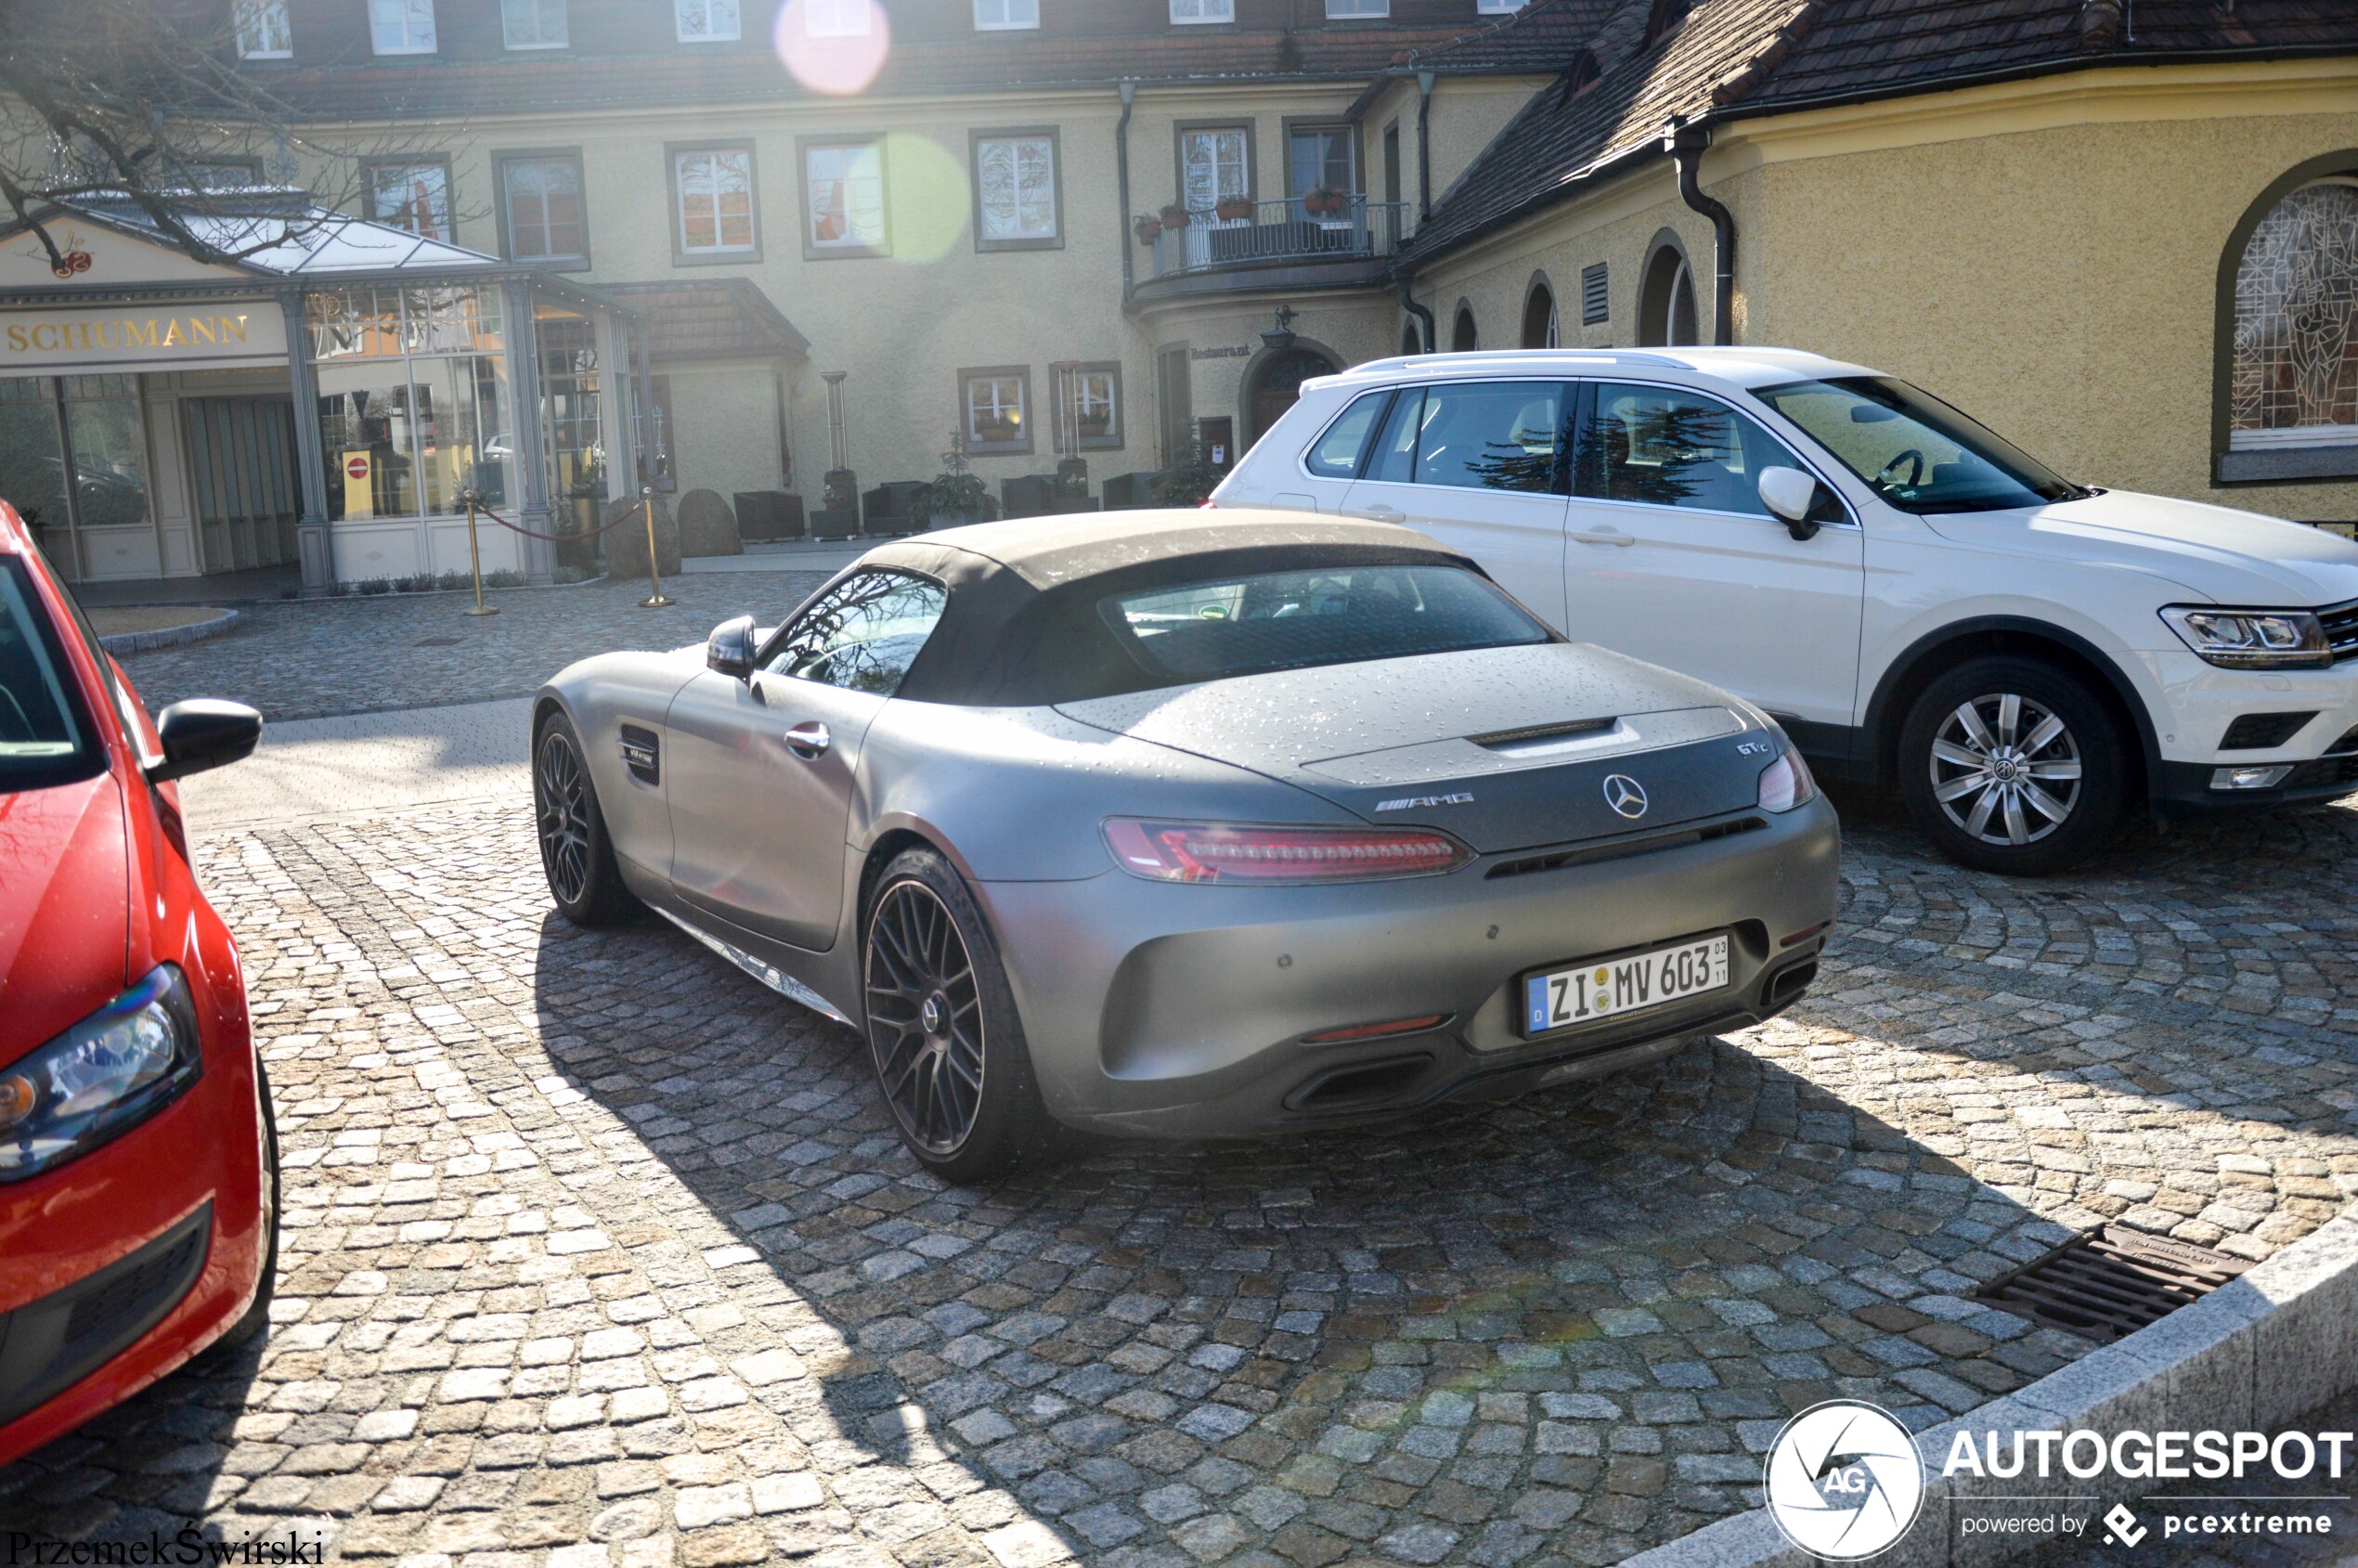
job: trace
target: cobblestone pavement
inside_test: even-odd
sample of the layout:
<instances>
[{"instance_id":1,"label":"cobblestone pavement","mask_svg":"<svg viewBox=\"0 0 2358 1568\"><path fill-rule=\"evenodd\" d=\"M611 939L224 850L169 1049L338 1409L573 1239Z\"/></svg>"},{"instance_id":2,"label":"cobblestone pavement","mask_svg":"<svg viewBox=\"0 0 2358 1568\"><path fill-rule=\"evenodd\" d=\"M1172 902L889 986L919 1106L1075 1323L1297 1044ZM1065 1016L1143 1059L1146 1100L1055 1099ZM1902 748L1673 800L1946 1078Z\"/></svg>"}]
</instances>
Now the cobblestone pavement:
<instances>
[{"instance_id":1,"label":"cobblestone pavement","mask_svg":"<svg viewBox=\"0 0 2358 1568\"><path fill-rule=\"evenodd\" d=\"M2133 842L2079 876L2023 885L1959 872L1872 813L1853 810L1843 921L1820 990L1787 1017L1617 1079L1399 1126L1260 1144L1111 1145L988 1190L943 1188L899 1150L854 1036L772 997L661 925L582 934L551 914L521 804L476 801L314 826L232 829L203 840L207 880L240 940L288 1153L287 1234L278 1330L258 1353L186 1372L0 1476L0 1514L62 1536L129 1535L196 1513L231 1536L313 1520L343 1556L451 1568L693 1568L806 1555L827 1568L1038 1567L1070 1555L1116 1566L1608 1562L1750 1503L1760 1453L1787 1412L1834 1393L1872 1399L1926 1424L2036 1378L2090 1347L1968 1300L1973 1286L2100 1217L2261 1257L2322 1224L2358 1189L2358 799L2333 808Z\"/></svg>"},{"instance_id":2,"label":"cobblestone pavement","mask_svg":"<svg viewBox=\"0 0 2358 1568\"><path fill-rule=\"evenodd\" d=\"M193 695L252 702L274 721L528 695L548 677L579 657L617 649L680 646L700 641L719 621L747 612L768 626L786 615L826 578L825 571L692 575L666 579L665 595L679 602L675 609L641 610L645 581L600 581L573 587L494 590L486 598L502 613L480 618L465 616L472 595L439 593L254 603L240 607L241 625L221 638L128 655L121 661L150 709Z\"/></svg>"}]
</instances>

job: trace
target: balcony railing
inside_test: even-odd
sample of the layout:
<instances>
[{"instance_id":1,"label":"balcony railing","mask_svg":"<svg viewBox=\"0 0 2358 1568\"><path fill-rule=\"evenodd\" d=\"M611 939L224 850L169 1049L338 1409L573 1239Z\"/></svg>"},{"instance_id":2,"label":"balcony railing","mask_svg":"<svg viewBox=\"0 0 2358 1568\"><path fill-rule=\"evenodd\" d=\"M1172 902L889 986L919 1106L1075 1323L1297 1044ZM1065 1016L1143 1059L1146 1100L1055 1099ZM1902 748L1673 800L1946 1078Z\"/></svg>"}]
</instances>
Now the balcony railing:
<instances>
[{"instance_id":1,"label":"balcony railing","mask_svg":"<svg viewBox=\"0 0 2358 1568\"><path fill-rule=\"evenodd\" d=\"M1163 227L1150 242L1153 279L1278 263L1313 263L1383 257L1394 253L1405 235L1408 204L1347 198L1331 211L1313 212L1304 197L1251 203L1250 213L1224 218L1215 211L1191 214L1184 227Z\"/></svg>"}]
</instances>

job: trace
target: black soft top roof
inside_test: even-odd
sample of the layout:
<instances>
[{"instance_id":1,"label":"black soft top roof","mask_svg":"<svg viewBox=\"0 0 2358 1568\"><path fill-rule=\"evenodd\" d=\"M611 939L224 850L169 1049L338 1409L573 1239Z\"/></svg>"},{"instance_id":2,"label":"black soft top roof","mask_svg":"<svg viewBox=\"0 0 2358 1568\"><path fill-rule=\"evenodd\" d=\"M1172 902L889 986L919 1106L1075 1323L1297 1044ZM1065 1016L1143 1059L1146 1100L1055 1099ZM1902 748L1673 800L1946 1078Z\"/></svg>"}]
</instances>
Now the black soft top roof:
<instances>
[{"instance_id":1,"label":"black soft top roof","mask_svg":"<svg viewBox=\"0 0 2358 1568\"><path fill-rule=\"evenodd\" d=\"M965 526L887 543L869 551L852 570L899 568L939 579L951 590L943 617L898 690L902 699L965 706L1034 706L1168 685L1133 658L1094 607L1107 595L1240 573L1386 564L1447 564L1480 572L1472 562L1403 526L1298 513L1252 511L1145 511L1069 515Z\"/></svg>"}]
</instances>

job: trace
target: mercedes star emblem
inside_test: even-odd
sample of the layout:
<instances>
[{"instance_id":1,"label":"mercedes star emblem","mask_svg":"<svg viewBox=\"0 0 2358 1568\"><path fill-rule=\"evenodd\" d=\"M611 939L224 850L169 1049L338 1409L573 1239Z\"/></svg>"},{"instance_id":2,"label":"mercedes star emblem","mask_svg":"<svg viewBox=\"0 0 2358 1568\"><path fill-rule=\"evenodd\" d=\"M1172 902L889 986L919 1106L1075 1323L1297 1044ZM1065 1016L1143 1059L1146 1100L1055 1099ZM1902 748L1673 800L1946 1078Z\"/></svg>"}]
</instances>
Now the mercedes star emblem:
<instances>
[{"instance_id":1,"label":"mercedes star emblem","mask_svg":"<svg viewBox=\"0 0 2358 1568\"><path fill-rule=\"evenodd\" d=\"M1626 775L1615 773L1603 780L1603 793L1608 805L1617 813L1628 819L1638 819L1646 812L1649 803L1645 790L1637 781Z\"/></svg>"}]
</instances>

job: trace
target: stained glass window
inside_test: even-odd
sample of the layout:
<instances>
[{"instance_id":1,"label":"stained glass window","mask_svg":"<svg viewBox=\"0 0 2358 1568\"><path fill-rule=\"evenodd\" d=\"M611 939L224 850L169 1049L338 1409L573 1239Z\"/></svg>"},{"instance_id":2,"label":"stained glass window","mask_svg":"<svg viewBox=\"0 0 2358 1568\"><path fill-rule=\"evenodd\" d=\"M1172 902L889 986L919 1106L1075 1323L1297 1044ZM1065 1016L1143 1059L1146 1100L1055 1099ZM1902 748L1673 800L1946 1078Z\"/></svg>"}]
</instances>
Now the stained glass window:
<instances>
[{"instance_id":1,"label":"stained glass window","mask_svg":"<svg viewBox=\"0 0 2358 1568\"><path fill-rule=\"evenodd\" d=\"M2232 384L2232 441L2236 448L2358 441L2358 181L2336 180L2312 185L2290 193L2266 214L2248 240L2237 272Z\"/></svg>"}]
</instances>

